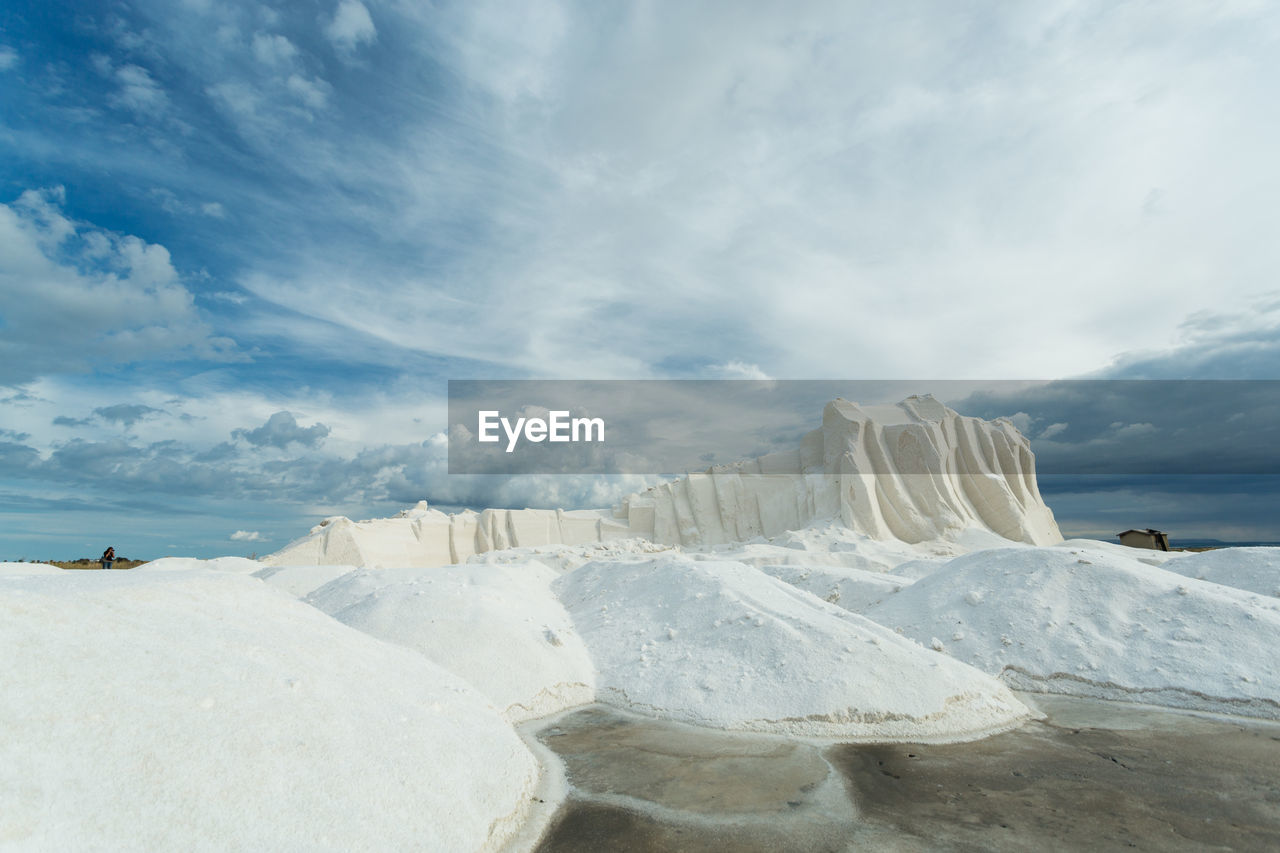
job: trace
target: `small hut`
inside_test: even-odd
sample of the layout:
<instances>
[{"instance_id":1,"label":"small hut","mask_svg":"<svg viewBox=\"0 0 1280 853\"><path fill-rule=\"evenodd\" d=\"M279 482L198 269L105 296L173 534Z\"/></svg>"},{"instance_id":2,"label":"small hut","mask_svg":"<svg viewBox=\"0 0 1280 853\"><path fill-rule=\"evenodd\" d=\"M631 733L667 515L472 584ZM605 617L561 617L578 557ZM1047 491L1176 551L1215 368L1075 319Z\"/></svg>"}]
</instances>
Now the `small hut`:
<instances>
[{"instance_id":1,"label":"small hut","mask_svg":"<svg viewBox=\"0 0 1280 853\"><path fill-rule=\"evenodd\" d=\"M1154 550L1170 551L1167 533L1152 529L1139 530L1131 529L1118 534L1119 541L1124 546Z\"/></svg>"}]
</instances>

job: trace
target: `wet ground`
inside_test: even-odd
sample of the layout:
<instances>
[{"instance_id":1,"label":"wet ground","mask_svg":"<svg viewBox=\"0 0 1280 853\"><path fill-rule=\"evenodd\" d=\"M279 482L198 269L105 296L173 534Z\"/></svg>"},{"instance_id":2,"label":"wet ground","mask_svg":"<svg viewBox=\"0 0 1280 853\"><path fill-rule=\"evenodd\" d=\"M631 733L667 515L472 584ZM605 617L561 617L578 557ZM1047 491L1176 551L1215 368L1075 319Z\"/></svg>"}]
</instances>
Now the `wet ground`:
<instances>
[{"instance_id":1,"label":"wet ground","mask_svg":"<svg viewBox=\"0 0 1280 853\"><path fill-rule=\"evenodd\" d=\"M1030 697L1049 717L1014 731L971 743L947 745L836 745L718 732L638 718L595 705L562 717L540 731L537 737L563 760L570 791L538 851L646 851L1045 850L1280 850L1280 724L1167 711L1129 704L1037 696Z\"/></svg>"}]
</instances>

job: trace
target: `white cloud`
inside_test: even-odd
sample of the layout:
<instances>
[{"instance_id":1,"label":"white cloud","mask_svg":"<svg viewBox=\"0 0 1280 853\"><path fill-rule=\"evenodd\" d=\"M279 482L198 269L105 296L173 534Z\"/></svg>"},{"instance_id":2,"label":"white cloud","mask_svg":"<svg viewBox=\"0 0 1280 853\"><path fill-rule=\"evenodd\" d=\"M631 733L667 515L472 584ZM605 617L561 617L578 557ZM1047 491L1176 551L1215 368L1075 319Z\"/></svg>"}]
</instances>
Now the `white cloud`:
<instances>
[{"instance_id":1,"label":"white cloud","mask_svg":"<svg viewBox=\"0 0 1280 853\"><path fill-rule=\"evenodd\" d=\"M1151 434L1158 431L1157 427L1151 423L1141 422L1143 423L1119 424L1111 424L1115 431L1115 438L1126 439Z\"/></svg>"},{"instance_id":2,"label":"white cloud","mask_svg":"<svg viewBox=\"0 0 1280 853\"><path fill-rule=\"evenodd\" d=\"M17 66L19 61L19 56L16 51L9 47L5 46L0 46L0 72L9 70Z\"/></svg>"},{"instance_id":3,"label":"white cloud","mask_svg":"<svg viewBox=\"0 0 1280 853\"><path fill-rule=\"evenodd\" d=\"M115 76L120 88L112 100L114 104L144 115L157 115L165 111L168 105L168 99L162 88L152 77L149 71L141 66L129 64L115 70Z\"/></svg>"},{"instance_id":4,"label":"white cloud","mask_svg":"<svg viewBox=\"0 0 1280 853\"><path fill-rule=\"evenodd\" d=\"M1065 431L1070 426L1065 421L1048 425L1039 435L1039 439L1044 440L1049 440Z\"/></svg>"},{"instance_id":5,"label":"white cloud","mask_svg":"<svg viewBox=\"0 0 1280 853\"><path fill-rule=\"evenodd\" d=\"M327 103L330 87L325 81L317 79L308 79L296 74L289 76L286 82L286 88L311 110L319 110L324 108Z\"/></svg>"},{"instance_id":6,"label":"white cloud","mask_svg":"<svg viewBox=\"0 0 1280 853\"><path fill-rule=\"evenodd\" d=\"M1280 141L1275 118L1245 104L1260 96L1274 22L1247 36L1208 17L1194 44L1150 35L1198 21L1194 7L1179 7L1175 25L1153 10L1113 15L1105 4L985 12L943 8L928 16L879 15L862 5L776 10L757 8L728 22L704 7L633 9L588 22L558 6L529 26L505 3L471 3L457 45L468 79L488 89L499 106L491 125L509 151L545 178L539 199L511 192L496 219L514 216L529 235L491 267L498 293L488 304L509 304L534 331L515 337L531 370L618 350L690 356L725 352L732 337L748 337L773 370L793 376L827 376L856 368L859 375L1057 376L1096 368L1121 348L1162 340L1187 309L1225 297L1204 287L1206 274L1234 294L1256 285L1280 260L1268 241L1221 226L1228 221L1267 221L1268 195L1251 176L1277 177L1260 140ZM1158 186L1164 213L1153 221L1143 206ZM558 34L584 31L598 38L568 41ZM533 297L554 288L555 305ZM709 50L704 34L720 33Z\"/></svg>"},{"instance_id":7,"label":"white cloud","mask_svg":"<svg viewBox=\"0 0 1280 853\"><path fill-rule=\"evenodd\" d=\"M166 64L182 70L163 80L193 80L252 147L263 174L288 175L290 193L275 193L269 181L237 200L237 225L300 238L236 244L245 287L287 309L244 320L307 341L323 323L379 338L394 363L396 347L492 362L541 375L641 376L741 361L786 376L1054 377L1096 369L1121 350L1156 351L1185 316L1266 288L1280 256L1265 227L1279 177L1271 151L1280 143L1280 122L1269 104L1278 19L1264 7L1235 6L1231 17L1201 4L1173 3L1159 9L1094 2L935 8L927 15L898 15L869 4L724 9L677 3L600 9L565 3L525 5L485 0L443 7L393 3L371 7L333 0L320 11L323 34L361 55L382 83L363 90L355 107L344 76L321 81L310 35L245 4L218 4L204 17L171 14L171 3L138 0ZM443 88L405 85L435 72Z\"/></svg>"},{"instance_id":8,"label":"white cloud","mask_svg":"<svg viewBox=\"0 0 1280 853\"><path fill-rule=\"evenodd\" d=\"M256 121L262 102L262 97L255 88L246 83L235 81L226 81L206 87L206 94L222 109L240 124Z\"/></svg>"},{"instance_id":9,"label":"white cloud","mask_svg":"<svg viewBox=\"0 0 1280 853\"><path fill-rule=\"evenodd\" d=\"M288 65L299 53L293 43L285 36L277 34L256 33L253 38L252 49L255 58L262 64L272 66Z\"/></svg>"},{"instance_id":10,"label":"white cloud","mask_svg":"<svg viewBox=\"0 0 1280 853\"><path fill-rule=\"evenodd\" d=\"M187 216L197 214L220 219L225 218L225 210L219 202L190 203L181 199L173 192L165 188L156 187L150 191L150 196L157 200L164 211L177 216Z\"/></svg>"},{"instance_id":11,"label":"white cloud","mask_svg":"<svg viewBox=\"0 0 1280 853\"><path fill-rule=\"evenodd\" d=\"M263 541L263 538L258 531L253 531L237 530L229 536L230 540L235 541L243 541L252 542Z\"/></svg>"},{"instance_id":12,"label":"white cloud","mask_svg":"<svg viewBox=\"0 0 1280 853\"><path fill-rule=\"evenodd\" d=\"M1030 435L1030 431L1035 419L1027 413L1020 411L1006 418L1015 425L1022 434L1026 435Z\"/></svg>"},{"instance_id":13,"label":"white cloud","mask_svg":"<svg viewBox=\"0 0 1280 853\"><path fill-rule=\"evenodd\" d=\"M333 16L324 26L324 33L340 54L349 55L362 45L370 44L376 40L376 29L367 8L358 0L341 0Z\"/></svg>"},{"instance_id":14,"label":"white cloud","mask_svg":"<svg viewBox=\"0 0 1280 853\"><path fill-rule=\"evenodd\" d=\"M772 379L758 365L737 360L733 360L725 363L713 366L710 370L717 378L732 379L765 380Z\"/></svg>"},{"instance_id":15,"label":"white cloud","mask_svg":"<svg viewBox=\"0 0 1280 853\"><path fill-rule=\"evenodd\" d=\"M181 282L165 248L129 235L119 235L74 222L61 213L62 189L26 192L12 205L0 205L0 313L5 331L0 340L0 384L17 384L50 372L75 371L160 357L185 357L223 360L236 357L233 342L215 336L195 308L192 295Z\"/></svg>"}]
</instances>

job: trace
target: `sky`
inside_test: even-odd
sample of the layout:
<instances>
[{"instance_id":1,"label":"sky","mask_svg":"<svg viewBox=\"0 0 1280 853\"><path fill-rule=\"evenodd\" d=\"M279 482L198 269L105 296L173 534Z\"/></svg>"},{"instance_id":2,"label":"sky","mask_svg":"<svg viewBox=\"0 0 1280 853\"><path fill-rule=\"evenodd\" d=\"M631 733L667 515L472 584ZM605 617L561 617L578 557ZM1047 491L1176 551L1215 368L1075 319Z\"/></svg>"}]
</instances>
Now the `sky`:
<instances>
[{"instance_id":1,"label":"sky","mask_svg":"<svg viewBox=\"0 0 1280 853\"><path fill-rule=\"evenodd\" d=\"M1280 10L1266 2L598 3L149 0L43 3L10 0L0 8L0 558L57 559L95 555L111 543L122 556L261 554L278 549L327 515L378 516L425 498L434 505L607 506L635 482L528 477L462 485L447 474L444 434L448 379L474 379L1273 379L1280 378L1280 241L1273 236L1280 149ZM1068 533L1163 525L1184 536L1280 540L1280 513L1268 478L1115 479L1042 486ZM1061 419L1022 410L1033 447Z\"/></svg>"}]
</instances>

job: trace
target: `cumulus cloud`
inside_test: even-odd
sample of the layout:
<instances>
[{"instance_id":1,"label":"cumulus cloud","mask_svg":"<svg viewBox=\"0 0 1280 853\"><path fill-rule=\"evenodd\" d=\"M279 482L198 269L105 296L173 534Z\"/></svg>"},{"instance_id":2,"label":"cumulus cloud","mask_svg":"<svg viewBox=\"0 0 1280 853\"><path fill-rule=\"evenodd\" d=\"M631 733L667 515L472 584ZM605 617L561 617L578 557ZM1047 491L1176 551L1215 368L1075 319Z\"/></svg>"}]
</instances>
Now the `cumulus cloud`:
<instances>
[{"instance_id":1,"label":"cumulus cloud","mask_svg":"<svg viewBox=\"0 0 1280 853\"><path fill-rule=\"evenodd\" d=\"M137 496L270 501L272 505L314 506L319 503L360 507L410 505L424 498L439 506L558 507L572 508L610 506L625 494L653 485L655 478L639 476L541 475L510 477L448 475L447 445L442 434L421 442L375 445L334 453L315 447L300 455L265 459L252 447L225 443L216 447L173 440L146 442L133 437L116 437L99 441L77 438L58 444L46 455L22 441L0 441L0 477L113 495L125 490Z\"/></svg>"},{"instance_id":2,"label":"cumulus cloud","mask_svg":"<svg viewBox=\"0 0 1280 853\"><path fill-rule=\"evenodd\" d=\"M1048 425L1038 436L1040 440L1049 440L1062 433L1069 428L1069 424L1065 422L1059 422Z\"/></svg>"},{"instance_id":3,"label":"cumulus cloud","mask_svg":"<svg viewBox=\"0 0 1280 853\"><path fill-rule=\"evenodd\" d=\"M1012 415L1009 415L1007 419L1011 422L1025 435L1029 435L1033 424L1037 420L1027 413L1019 411Z\"/></svg>"},{"instance_id":4,"label":"cumulus cloud","mask_svg":"<svg viewBox=\"0 0 1280 853\"><path fill-rule=\"evenodd\" d=\"M340 54L347 55L353 54L358 47L375 42L377 32L368 10L360 0L342 0L324 27L324 33Z\"/></svg>"},{"instance_id":5,"label":"cumulus cloud","mask_svg":"<svg viewBox=\"0 0 1280 853\"><path fill-rule=\"evenodd\" d=\"M237 530L230 535L229 539L233 541L240 541L253 542L262 541L263 538L259 531Z\"/></svg>"},{"instance_id":6,"label":"cumulus cloud","mask_svg":"<svg viewBox=\"0 0 1280 853\"><path fill-rule=\"evenodd\" d=\"M240 429L234 430L232 434L234 438L240 438L257 447L275 447L284 450L290 443L296 443L305 447L316 447L330 434L330 428L322 423L316 423L309 427L300 427L294 416L286 411L275 412L262 426L250 430Z\"/></svg>"},{"instance_id":7,"label":"cumulus cloud","mask_svg":"<svg viewBox=\"0 0 1280 853\"><path fill-rule=\"evenodd\" d=\"M26 191L14 202L0 207L0 384L18 384L49 373L85 371L98 366L124 364L150 358L196 358L225 361L240 358L231 339L216 336L195 306L192 294L183 284L165 248L132 236L116 234L71 220L62 213L63 190Z\"/></svg>"},{"instance_id":8,"label":"cumulus cloud","mask_svg":"<svg viewBox=\"0 0 1280 853\"><path fill-rule=\"evenodd\" d=\"M716 365L711 368L711 373L719 378L730 379L765 380L771 379L758 365L736 360L732 360L721 364Z\"/></svg>"},{"instance_id":9,"label":"cumulus cloud","mask_svg":"<svg viewBox=\"0 0 1280 853\"><path fill-rule=\"evenodd\" d=\"M117 404L111 406L96 408L94 414L105 421L113 423L120 423L127 427L131 426L150 414L162 411L153 407L139 404Z\"/></svg>"}]
</instances>

